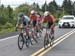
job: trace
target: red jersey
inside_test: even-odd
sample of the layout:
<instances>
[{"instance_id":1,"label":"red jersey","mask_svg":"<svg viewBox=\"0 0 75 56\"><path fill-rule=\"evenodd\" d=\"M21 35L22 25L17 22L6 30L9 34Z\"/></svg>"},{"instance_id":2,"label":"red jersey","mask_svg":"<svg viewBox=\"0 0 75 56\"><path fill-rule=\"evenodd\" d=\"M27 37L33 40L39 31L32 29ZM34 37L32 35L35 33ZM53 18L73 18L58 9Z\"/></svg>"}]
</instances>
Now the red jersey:
<instances>
[{"instance_id":1,"label":"red jersey","mask_svg":"<svg viewBox=\"0 0 75 56\"><path fill-rule=\"evenodd\" d=\"M36 15L30 15L30 20L37 21L38 20L38 16Z\"/></svg>"},{"instance_id":2,"label":"red jersey","mask_svg":"<svg viewBox=\"0 0 75 56\"><path fill-rule=\"evenodd\" d=\"M42 19L42 23L47 22L54 23L55 21L55 20L54 16L51 15L47 17L43 17Z\"/></svg>"}]
</instances>

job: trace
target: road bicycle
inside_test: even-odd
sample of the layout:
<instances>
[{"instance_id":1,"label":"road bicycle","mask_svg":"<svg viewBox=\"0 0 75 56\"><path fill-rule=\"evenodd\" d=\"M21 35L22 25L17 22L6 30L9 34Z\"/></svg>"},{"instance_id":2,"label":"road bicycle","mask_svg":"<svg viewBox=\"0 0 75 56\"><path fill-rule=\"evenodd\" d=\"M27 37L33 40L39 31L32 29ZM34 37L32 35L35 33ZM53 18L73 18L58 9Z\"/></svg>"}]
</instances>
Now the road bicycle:
<instances>
[{"instance_id":1,"label":"road bicycle","mask_svg":"<svg viewBox=\"0 0 75 56\"><path fill-rule=\"evenodd\" d=\"M22 50L25 43L26 47L29 47L29 44L32 44L32 40L31 39L27 34L28 31L29 33L29 29L27 28L21 28L21 30L18 37L18 46L20 50ZM26 31L27 31L27 32L26 33Z\"/></svg>"},{"instance_id":2,"label":"road bicycle","mask_svg":"<svg viewBox=\"0 0 75 56\"><path fill-rule=\"evenodd\" d=\"M52 32L51 29L47 28L49 27L44 27L45 33L46 31L44 38L44 48L48 48L48 47L53 45L54 44L53 40L54 42L54 34L50 33Z\"/></svg>"}]
</instances>

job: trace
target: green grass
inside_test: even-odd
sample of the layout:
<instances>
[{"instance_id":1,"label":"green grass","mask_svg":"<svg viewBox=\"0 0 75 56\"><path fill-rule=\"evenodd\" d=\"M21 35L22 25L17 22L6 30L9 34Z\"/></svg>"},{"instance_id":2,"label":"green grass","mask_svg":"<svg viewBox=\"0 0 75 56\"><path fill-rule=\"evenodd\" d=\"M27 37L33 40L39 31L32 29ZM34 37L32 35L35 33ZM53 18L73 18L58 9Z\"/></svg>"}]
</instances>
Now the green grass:
<instances>
[{"instance_id":1,"label":"green grass","mask_svg":"<svg viewBox=\"0 0 75 56\"><path fill-rule=\"evenodd\" d=\"M0 30L0 34L6 34L11 32L15 32L15 27L11 27L13 28L1 29Z\"/></svg>"},{"instance_id":2,"label":"green grass","mask_svg":"<svg viewBox=\"0 0 75 56\"><path fill-rule=\"evenodd\" d=\"M5 34L13 32L15 32L15 27L11 27L13 28L0 28L0 34ZM55 24L56 25L58 25L57 21Z\"/></svg>"}]
</instances>

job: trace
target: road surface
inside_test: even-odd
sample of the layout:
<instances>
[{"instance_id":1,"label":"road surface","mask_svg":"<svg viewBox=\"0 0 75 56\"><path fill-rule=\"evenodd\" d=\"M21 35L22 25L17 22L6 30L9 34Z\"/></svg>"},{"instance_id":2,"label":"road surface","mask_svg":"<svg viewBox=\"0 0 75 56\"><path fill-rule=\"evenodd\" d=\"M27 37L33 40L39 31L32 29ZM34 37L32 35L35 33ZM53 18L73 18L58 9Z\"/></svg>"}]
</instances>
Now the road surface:
<instances>
[{"instance_id":1,"label":"road surface","mask_svg":"<svg viewBox=\"0 0 75 56\"><path fill-rule=\"evenodd\" d=\"M41 49L43 48L43 37L42 37L37 41L39 42L33 45L28 48L27 48L24 46L23 50L20 51L18 48L17 43L17 35L16 37L17 32L16 34L12 33L14 34L0 35L0 56L32 56ZM57 25L55 28L55 40L62 37L62 39L65 38L66 38L66 39L61 42L60 40L61 43L57 44L58 43L54 43L58 45L56 45L52 48L50 49L52 50L47 50L49 51L45 50L46 51L48 52L43 53L45 51L42 52L43 54L43 56L75 56L75 48L74 41L75 43L75 39L74 35L75 37L74 28L63 28L59 29ZM65 37L70 34L70 36L68 36L68 38ZM38 55L42 55L41 53Z\"/></svg>"}]
</instances>

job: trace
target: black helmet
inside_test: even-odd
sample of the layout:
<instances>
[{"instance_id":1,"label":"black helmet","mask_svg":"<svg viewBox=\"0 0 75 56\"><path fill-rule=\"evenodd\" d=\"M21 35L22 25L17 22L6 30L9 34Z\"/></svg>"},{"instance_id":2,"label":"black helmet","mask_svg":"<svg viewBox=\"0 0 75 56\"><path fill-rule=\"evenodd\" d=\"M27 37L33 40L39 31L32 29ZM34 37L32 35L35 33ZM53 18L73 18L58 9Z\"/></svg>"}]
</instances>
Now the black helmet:
<instances>
[{"instance_id":1,"label":"black helmet","mask_svg":"<svg viewBox=\"0 0 75 56\"><path fill-rule=\"evenodd\" d=\"M24 16L24 12L23 14L22 12L17 15L20 17Z\"/></svg>"}]
</instances>

